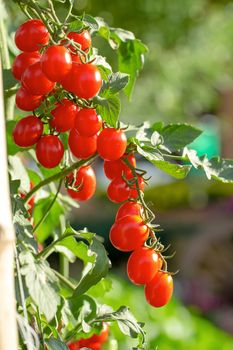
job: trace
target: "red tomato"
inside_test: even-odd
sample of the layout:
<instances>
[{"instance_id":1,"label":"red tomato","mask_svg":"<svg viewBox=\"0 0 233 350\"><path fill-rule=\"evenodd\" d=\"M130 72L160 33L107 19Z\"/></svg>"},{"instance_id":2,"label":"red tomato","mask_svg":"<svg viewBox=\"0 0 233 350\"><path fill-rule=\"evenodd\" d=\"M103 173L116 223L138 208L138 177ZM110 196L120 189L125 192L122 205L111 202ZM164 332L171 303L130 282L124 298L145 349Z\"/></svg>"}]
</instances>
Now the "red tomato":
<instances>
[{"instance_id":1,"label":"red tomato","mask_svg":"<svg viewBox=\"0 0 233 350\"><path fill-rule=\"evenodd\" d=\"M40 139L36 146L36 153L37 159L40 164L46 168L53 168L57 166L61 161L63 157L64 153L64 147L58 136L52 135L47 135L40 138Z\"/></svg>"},{"instance_id":2,"label":"red tomato","mask_svg":"<svg viewBox=\"0 0 233 350\"><path fill-rule=\"evenodd\" d=\"M98 133L98 132L102 126L102 121L101 117L97 114L95 109L82 108L77 114L74 125L77 131L83 136L92 136Z\"/></svg>"},{"instance_id":3,"label":"red tomato","mask_svg":"<svg viewBox=\"0 0 233 350\"><path fill-rule=\"evenodd\" d=\"M96 177L93 168L90 166L83 166L77 170L74 185L74 187L78 187L76 191L71 189L67 189L68 194L74 199L81 201L85 201L89 199L94 195L96 188ZM71 183L74 177L74 173L72 173L68 175L68 182Z\"/></svg>"},{"instance_id":4,"label":"red tomato","mask_svg":"<svg viewBox=\"0 0 233 350\"><path fill-rule=\"evenodd\" d=\"M43 46L47 45L49 40L49 33L47 29L41 20L37 19L31 19L33 20L29 20L21 25L17 30L15 34L15 43L18 48L22 51L25 51L30 52L39 50Z\"/></svg>"},{"instance_id":5,"label":"red tomato","mask_svg":"<svg viewBox=\"0 0 233 350\"><path fill-rule=\"evenodd\" d=\"M138 198L139 195L138 194L137 187L136 189L136 184L133 184L130 194L130 198ZM139 186L140 190L144 192L145 184L143 177L139 175L137 175ZM127 178L129 179L133 176L131 174L131 176Z\"/></svg>"},{"instance_id":6,"label":"red tomato","mask_svg":"<svg viewBox=\"0 0 233 350\"><path fill-rule=\"evenodd\" d=\"M56 82L61 80L64 79L67 74L68 74L72 67L72 60L71 56L69 52L64 46L53 45L49 47L48 47L41 57L41 65L43 73L44 73L49 80Z\"/></svg>"},{"instance_id":7,"label":"red tomato","mask_svg":"<svg viewBox=\"0 0 233 350\"><path fill-rule=\"evenodd\" d=\"M57 107L51 111L51 113L53 117L54 118L50 120L50 125L59 132L65 132L73 128L75 119L79 110L79 109L78 105L67 99L64 99L60 101L62 102L56 104Z\"/></svg>"},{"instance_id":8,"label":"red tomato","mask_svg":"<svg viewBox=\"0 0 233 350\"><path fill-rule=\"evenodd\" d=\"M122 218L123 217L130 215L136 215L140 216L141 214L142 208L141 204L129 201L121 205L116 215L116 221Z\"/></svg>"},{"instance_id":9,"label":"red tomato","mask_svg":"<svg viewBox=\"0 0 233 350\"><path fill-rule=\"evenodd\" d=\"M18 55L15 59L13 63L12 70L13 75L17 80L21 80L21 77L27 67L39 61L41 56L39 53L40 52L34 51L36 52L24 52Z\"/></svg>"},{"instance_id":10,"label":"red tomato","mask_svg":"<svg viewBox=\"0 0 233 350\"><path fill-rule=\"evenodd\" d=\"M80 349L79 344L79 343L77 340L76 342L72 342L68 344L68 348L71 350L79 350Z\"/></svg>"},{"instance_id":11,"label":"red tomato","mask_svg":"<svg viewBox=\"0 0 233 350\"><path fill-rule=\"evenodd\" d=\"M90 47L92 43L91 36L89 32L90 31L84 30L81 33L73 32L68 33L67 37L77 43L81 45L81 49L84 51L88 50ZM75 48L70 45L69 48L72 52L75 52Z\"/></svg>"},{"instance_id":12,"label":"red tomato","mask_svg":"<svg viewBox=\"0 0 233 350\"><path fill-rule=\"evenodd\" d=\"M109 161L113 161L117 160L123 156L126 150L127 144L127 140L126 136L124 132L118 129L112 128L104 128L98 137L97 144L97 150L99 154L104 160Z\"/></svg>"},{"instance_id":13,"label":"red tomato","mask_svg":"<svg viewBox=\"0 0 233 350\"><path fill-rule=\"evenodd\" d=\"M35 201L35 197L33 195L27 203L28 212L31 216L32 215L32 211L34 206ZM25 198L26 194L23 192L19 191L19 194L21 198ZM33 185L31 181L30 182L30 191L33 187Z\"/></svg>"},{"instance_id":14,"label":"red tomato","mask_svg":"<svg viewBox=\"0 0 233 350\"><path fill-rule=\"evenodd\" d=\"M89 339L81 339L79 342L80 349L85 348L87 348L91 350L101 350L102 344L97 342L97 343L90 342Z\"/></svg>"},{"instance_id":15,"label":"red tomato","mask_svg":"<svg viewBox=\"0 0 233 350\"><path fill-rule=\"evenodd\" d=\"M148 238L149 234L149 230L146 224L145 224L140 216L133 215L131 216L126 216L122 218L115 222L110 231L110 240L114 247L122 251L131 251L140 248Z\"/></svg>"},{"instance_id":16,"label":"red tomato","mask_svg":"<svg viewBox=\"0 0 233 350\"><path fill-rule=\"evenodd\" d=\"M67 90L73 93L79 97L79 98L90 99L97 95L100 89L102 84L102 80L101 75L98 69L95 65L91 64L79 64L73 63L71 71L67 75L64 80L61 81L62 86Z\"/></svg>"},{"instance_id":17,"label":"red tomato","mask_svg":"<svg viewBox=\"0 0 233 350\"><path fill-rule=\"evenodd\" d=\"M40 119L35 116L31 115L21 119L21 120L17 122L13 131L13 137L14 141L18 146L23 147L29 147L37 143L41 136L43 132L43 124Z\"/></svg>"},{"instance_id":18,"label":"red tomato","mask_svg":"<svg viewBox=\"0 0 233 350\"><path fill-rule=\"evenodd\" d=\"M140 247L140 248L136 250L130 255L127 266L127 271L129 279L135 284L141 285L142 284L146 284L150 282L158 271L160 266L160 259L159 254L154 251L153 249L145 247Z\"/></svg>"},{"instance_id":19,"label":"red tomato","mask_svg":"<svg viewBox=\"0 0 233 350\"><path fill-rule=\"evenodd\" d=\"M136 160L133 154L127 154L129 155L124 155L122 158L115 161L105 161L104 164L104 172L107 178L108 178L111 180L115 178L116 177L122 176L122 174L128 174L130 175L132 173L130 169L124 162L125 161L121 160L126 158L135 168L136 166Z\"/></svg>"},{"instance_id":20,"label":"red tomato","mask_svg":"<svg viewBox=\"0 0 233 350\"><path fill-rule=\"evenodd\" d=\"M107 323L105 322L103 322L103 327L100 333L101 334L94 334L93 336L89 338L89 342L96 343L103 343L108 339L109 331L109 327Z\"/></svg>"},{"instance_id":21,"label":"red tomato","mask_svg":"<svg viewBox=\"0 0 233 350\"><path fill-rule=\"evenodd\" d=\"M72 62L75 62L77 64L83 64L84 61L85 63L85 56L80 57L80 55L78 54L73 54L71 53Z\"/></svg>"},{"instance_id":22,"label":"red tomato","mask_svg":"<svg viewBox=\"0 0 233 350\"><path fill-rule=\"evenodd\" d=\"M44 95L48 93L54 89L55 83L49 80L43 72L41 68L41 64L40 62L36 62L25 70L22 76L22 83L24 87L28 90L28 92L34 95Z\"/></svg>"},{"instance_id":23,"label":"red tomato","mask_svg":"<svg viewBox=\"0 0 233 350\"><path fill-rule=\"evenodd\" d=\"M173 293L173 279L171 275L167 273L162 272L158 272L154 277L145 287L145 295L148 303L151 305L155 307L161 307L167 304L171 298L171 297Z\"/></svg>"},{"instance_id":24,"label":"red tomato","mask_svg":"<svg viewBox=\"0 0 233 350\"><path fill-rule=\"evenodd\" d=\"M70 149L74 156L81 159L85 159L90 157L91 156L96 152L97 146L97 137L96 135L89 137L81 136L76 129L71 129L69 136L68 142Z\"/></svg>"},{"instance_id":25,"label":"red tomato","mask_svg":"<svg viewBox=\"0 0 233 350\"><path fill-rule=\"evenodd\" d=\"M109 185L107 191L108 198L113 202L118 203L120 203L128 199L130 194L130 188L126 183L122 177L118 177L114 179L113 179L111 183Z\"/></svg>"},{"instance_id":26,"label":"red tomato","mask_svg":"<svg viewBox=\"0 0 233 350\"><path fill-rule=\"evenodd\" d=\"M35 95L30 94L24 87L20 87L16 94L16 106L20 109L24 111L30 111L34 110L39 107L43 99L43 96Z\"/></svg>"}]
</instances>

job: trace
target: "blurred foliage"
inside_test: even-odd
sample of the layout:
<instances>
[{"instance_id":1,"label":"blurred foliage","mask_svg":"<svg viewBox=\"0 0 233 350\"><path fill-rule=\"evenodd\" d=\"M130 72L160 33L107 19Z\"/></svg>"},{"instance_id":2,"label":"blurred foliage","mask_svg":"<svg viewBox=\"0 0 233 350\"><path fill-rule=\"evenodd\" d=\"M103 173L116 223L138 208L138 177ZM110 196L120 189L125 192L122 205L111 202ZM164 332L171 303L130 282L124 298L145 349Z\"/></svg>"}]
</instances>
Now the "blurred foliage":
<instances>
[{"instance_id":1,"label":"blurred foliage","mask_svg":"<svg viewBox=\"0 0 233 350\"><path fill-rule=\"evenodd\" d=\"M110 304L117 309L122 302L134 310L134 314L141 322L145 322L145 330L147 334L147 342L146 349L149 350L187 350L231 350L233 347L233 338L216 328L211 323L200 316L197 311L192 312L174 299L165 307L158 309L152 308L145 302L143 288L130 284L118 277L111 275L111 281L103 280L96 286L92 287L89 293L96 297L101 302ZM122 335L117 326L113 325L111 328L113 334L119 342L119 350L130 349L134 342L133 340Z\"/></svg>"}]
</instances>

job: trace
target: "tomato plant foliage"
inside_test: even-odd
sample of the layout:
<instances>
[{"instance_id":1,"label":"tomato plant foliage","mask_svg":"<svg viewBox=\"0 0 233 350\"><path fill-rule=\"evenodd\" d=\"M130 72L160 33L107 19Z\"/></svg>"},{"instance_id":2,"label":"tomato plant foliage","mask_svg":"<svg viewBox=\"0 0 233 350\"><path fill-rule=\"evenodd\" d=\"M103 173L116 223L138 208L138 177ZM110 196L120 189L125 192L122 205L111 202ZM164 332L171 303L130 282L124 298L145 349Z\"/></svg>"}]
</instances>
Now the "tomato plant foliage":
<instances>
[{"instance_id":1,"label":"tomato plant foliage","mask_svg":"<svg viewBox=\"0 0 233 350\"><path fill-rule=\"evenodd\" d=\"M6 100L19 89L17 106L25 111L31 110L33 114L30 119L37 120L40 126L39 134L32 135L18 119L7 121L7 135L12 206L17 241L16 248L16 292L18 313L24 321L19 323L21 349L27 349L27 333L23 330L25 322L29 333L36 334L34 349L64 350L73 344L78 350L83 339L97 339L92 334L101 334L103 322L117 322L121 331L126 335L138 339L137 349L145 349L145 335L142 324L137 321L126 305L114 311L110 305L100 305L89 292L94 285L101 290L111 264L101 239L87 228L77 231L69 225L68 214L71 209L78 210L80 200L91 198L96 187L84 189L91 195L82 198L80 194L86 184L83 178L77 181L79 172L85 166L91 167L96 158L100 156L105 160L105 172L111 174L110 200L117 202L128 201L117 217L112 230L112 241L117 240L116 246L123 251L132 251L146 245L145 251L155 248L156 266L152 266L152 259L145 262L152 270L147 280L146 297L153 306L161 306L168 302L172 293L171 287L162 301L156 300L155 285L148 279L159 280L157 272L173 286L171 276L167 271L167 264L162 255L164 246L156 239L157 225L153 224L154 217L144 201L144 187L143 172L136 172L135 153L144 158L165 173L178 179L184 179L193 167L202 169L208 178L224 182L233 182L233 161L216 157L209 159L205 156L200 157L189 146L202 132L195 127L187 124L144 123L138 126L126 125L119 121L121 106L120 93L124 92L130 98L137 77L143 66L144 55L147 51L146 46L129 31L108 26L102 18L87 15L77 16L72 13L72 0L65 20L61 21L56 15L52 1L46 1L48 8L37 1L16 1L28 17L36 17L39 28L36 38L30 28L30 40L25 43L24 27L32 27L34 22L29 21L17 30L16 41L18 48L27 52L40 51L36 55L36 61L20 67L21 87L7 68L3 72ZM108 62L92 45L91 39L96 36L104 38L116 53L118 60L118 72L114 72ZM82 272L73 278L69 276L68 265L78 260L83 262ZM85 116L78 115L80 109L94 116L93 132L85 124ZM55 253L59 253L60 269L50 266L50 256ZM60 192L63 182L72 196ZM90 153L85 139L93 138ZM75 106L70 116L65 104ZM53 67L57 59L64 70ZM164 282L157 287L162 296ZM30 162L30 166L25 166L22 156ZM132 211L132 202L138 202ZM122 216L128 209L128 216ZM73 155L78 158L75 162Z\"/></svg>"}]
</instances>

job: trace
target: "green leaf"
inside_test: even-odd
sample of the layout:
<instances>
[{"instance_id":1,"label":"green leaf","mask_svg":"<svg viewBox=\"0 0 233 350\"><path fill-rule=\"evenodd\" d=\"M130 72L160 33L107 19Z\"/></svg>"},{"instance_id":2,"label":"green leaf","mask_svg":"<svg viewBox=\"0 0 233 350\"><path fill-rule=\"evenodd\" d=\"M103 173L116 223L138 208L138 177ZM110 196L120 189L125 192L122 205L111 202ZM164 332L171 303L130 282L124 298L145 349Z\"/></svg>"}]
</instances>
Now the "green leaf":
<instances>
[{"instance_id":1,"label":"green leaf","mask_svg":"<svg viewBox=\"0 0 233 350\"><path fill-rule=\"evenodd\" d=\"M125 30L121 28L110 28L111 38L115 40L115 41L119 43L122 42L126 42L130 40L135 40L135 37L133 33L129 31Z\"/></svg>"},{"instance_id":2,"label":"green leaf","mask_svg":"<svg viewBox=\"0 0 233 350\"><path fill-rule=\"evenodd\" d=\"M10 155L14 155L19 152L22 152L22 148L18 146L14 143L14 141L12 137L13 130L17 122L18 121L12 120L8 120L6 123L6 132L7 144L8 154Z\"/></svg>"},{"instance_id":3,"label":"green leaf","mask_svg":"<svg viewBox=\"0 0 233 350\"><path fill-rule=\"evenodd\" d=\"M14 77L12 74L12 70L10 69L3 69L3 80L4 90L9 90L16 87L18 83L18 82Z\"/></svg>"},{"instance_id":4,"label":"green leaf","mask_svg":"<svg viewBox=\"0 0 233 350\"><path fill-rule=\"evenodd\" d=\"M48 338L50 339L45 339L45 343L47 347L51 350L69 350L69 349L65 343L58 339L54 338Z\"/></svg>"},{"instance_id":5,"label":"green leaf","mask_svg":"<svg viewBox=\"0 0 233 350\"><path fill-rule=\"evenodd\" d=\"M69 31L76 32L76 31L80 31L83 27L84 26L82 21L80 19L76 18L75 20L69 23L68 28L69 26Z\"/></svg>"},{"instance_id":6,"label":"green leaf","mask_svg":"<svg viewBox=\"0 0 233 350\"><path fill-rule=\"evenodd\" d=\"M108 81L104 83L102 87L101 92L105 94L108 94L109 92L113 94L117 93L121 90L128 84L129 80L129 75L124 73L116 72L118 73L113 73L108 77Z\"/></svg>"},{"instance_id":7,"label":"green leaf","mask_svg":"<svg viewBox=\"0 0 233 350\"><path fill-rule=\"evenodd\" d=\"M98 113L102 118L109 126L116 127L121 107L119 95L112 95L112 94L107 97L102 97L98 96L94 98L94 103L96 104L96 108Z\"/></svg>"},{"instance_id":8,"label":"green leaf","mask_svg":"<svg viewBox=\"0 0 233 350\"><path fill-rule=\"evenodd\" d=\"M20 188L22 191L23 192L27 193L30 189L30 180L28 174L24 165L21 159L18 157L14 155L15 156L10 156L8 157L9 165L9 171L12 180L20 180Z\"/></svg>"},{"instance_id":9,"label":"green leaf","mask_svg":"<svg viewBox=\"0 0 233 350\"><path fill-rule=\"evenodd\" d=\"M38 307L41 313L45 315L45 316L48 321L52 320L56 313L58 306L60 303L60 297L58 293L58 280L52 269L48 265L47 261L41 260L36 260L31 253L27 251L23 251L19 256L20 261L21 265L21 273L25 276L25 280L28 291L31 297Z\"/></svg>"},{"instance_id":10,"label":"green leaf","mask_svg":"<svg viewBox=\"0 0 233 350\"><path fill-rule=\"evenodd\" d=\"M95 31L99 29L99 24L96 18L90 15L85 14L82 18L82 20L85 26L86 26L92 30L90 31Z\"/></svg>"},{"instance_id":11,"label":"green leaf","mask_svg":"<svg viewBox=\"0 0 233 350\"><path fill-rule=\"evenodd\" d=\"M108 79L108 75L112 73L112 69L110 65L106 60L106 58L97 54L96 54L90 59L95 59L94 63L98 68L100 70L101 76L103 80L107 80Z\"/></svg>"}]
</instances>

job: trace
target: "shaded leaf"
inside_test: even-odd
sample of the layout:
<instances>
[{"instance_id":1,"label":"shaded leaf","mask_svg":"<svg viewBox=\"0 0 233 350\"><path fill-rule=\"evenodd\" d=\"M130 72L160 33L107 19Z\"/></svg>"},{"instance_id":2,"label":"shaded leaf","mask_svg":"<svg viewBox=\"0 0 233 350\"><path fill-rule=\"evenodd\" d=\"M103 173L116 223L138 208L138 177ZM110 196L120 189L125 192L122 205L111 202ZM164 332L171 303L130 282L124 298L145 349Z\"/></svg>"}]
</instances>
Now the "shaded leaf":
<instances>
[{"instance_id":1,"label":"shaded leaf","mask_svg":"<svg viewBox=\"0 0 233 350\"><path fill-rule=\"evenodd\" d=\"M69 350L69 349L65 343L58 339L54 338L48 338L50 339L45 339L45 343L50 350Z\"/></svg>"},{"instance_id":2,"label":"shaded leaf","mask_svg":"<svg viewBox=\"0 0 233 350\"><path fill-rule=\"evenodd\" d=\"M104 83L102 87L101 92L105 94L108 94L109 92L113 94L117 93L121 90L128 84L129 80L129 75L124 73L116 72L118 73L113 73L108 77L108 81L104 82Z\"/></svg>"},{"instance_id":3,"label":"shaded leaf","mask_svg":"<svg viewBox=\"0 0 233 350\"><path fill-rule=\"evenodd\" d=\"M96 108L98 113L102 118L109 126L116 127L121 107L120 100L120 98L116 95L112 95L112 94L107 97L100 97L98 96L94 98L94 103L96 104Z\"/></svg>"}]
</instances>

